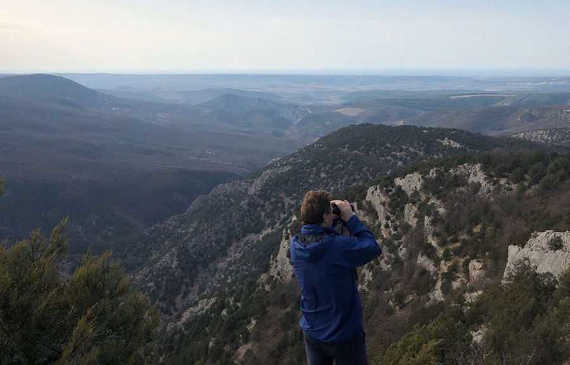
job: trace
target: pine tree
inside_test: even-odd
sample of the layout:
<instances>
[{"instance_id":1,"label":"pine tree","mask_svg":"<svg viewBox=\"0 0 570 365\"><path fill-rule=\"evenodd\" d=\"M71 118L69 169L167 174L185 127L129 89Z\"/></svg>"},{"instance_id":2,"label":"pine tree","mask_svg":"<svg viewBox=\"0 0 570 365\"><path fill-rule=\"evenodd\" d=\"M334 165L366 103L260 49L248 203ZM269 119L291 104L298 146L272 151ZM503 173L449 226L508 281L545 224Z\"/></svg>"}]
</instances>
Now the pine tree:
<instances>
[{"instance_id":1,"label":"pine tree","mask_svg":"<svg viewBox=\"0 0 570 365\"><path fill-rule=\"evenodd\" d=\"M60 271L60 264L66 255L67 241L63 232L68 220L64 220L53 229L50 238L45 237L38 231L32 232L29 238L20 242L9 248L0 247L0 349L0 364L44 364L48 363L69 364L136 364L153 363L156 355L154 336L158 323L158 314L145 297L130 285L128 277L117 264L113 263L109 253L98 256L86 256L70 278L65 278Z\"/></svg>"}]
</instances>

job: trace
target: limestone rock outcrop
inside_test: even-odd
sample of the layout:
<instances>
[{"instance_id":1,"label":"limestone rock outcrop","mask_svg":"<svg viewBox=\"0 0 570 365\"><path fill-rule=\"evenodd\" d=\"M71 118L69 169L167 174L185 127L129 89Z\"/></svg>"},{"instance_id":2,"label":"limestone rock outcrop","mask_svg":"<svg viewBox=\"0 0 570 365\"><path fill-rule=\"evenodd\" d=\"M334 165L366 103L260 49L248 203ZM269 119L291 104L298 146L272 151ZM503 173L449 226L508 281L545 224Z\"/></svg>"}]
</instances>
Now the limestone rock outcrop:
<instances>
[{"instance_id":1,"label":"limestone rock outcrop","mask_svg":"<svg viewBox=\"0 0 570 365\"><path fill-rule=\"evenodd\" d=\"M536 267L536 271L540 273L549 272L556 276L560 276L564 271L570 269L570 231L562 232L557 232L550 230L542 232L535 232L523 248L511 244L508 248L508 259L502 280L508 280L508 278L514 271L518 263L522 260L528 260L531 266Z\"/></svg>"},{"instance_id":2,"label":"limestone rock outcrop","mask_svg":"<svg viewBox=\"0 0 570 365\"><path fill-rule=\"evenodd\" d=\"M474 283L480 280L484 277L485 273L484 268L484 264L482 260L470 260L469 263L468 269L469 275L469 281L470 283Z\"/></svg>"},{"instance_id":3,"label":"limestone rock outcrop","mask_svg":"<svg viewBox=\"0 0 570 365\"><path fill-rule=\"evenodd\" d=\"M494 187L486 174L483 170L481 164L464 164L451 171L455 173L466 177L468 183L472 183L481 184L480 193L487 194L493 191Z\"/></svg>"},{"instance_id":4,"label":"limestone rock outcrop","mask_svg":"<svg viewBox=\"0 0 570 365\"><path fill-rule=\"evenodd\" d=\"M269 276L281 282L286 282L290 280L293 276L293 272L291 264L290 264L288 255L290 244L290 238L288 234L284 232L277 255L271 260L271 264L269 272Z\"/></svg>"},{"instance_id":5,"label":"limestone rock outcrop","mask_svg":"<svg viewBox=\"0 0 570 365\"><path fill-rule=\"evenodd\" d=\"M385 206L389 199L388 195L386 194L380 186L373 186L368 189L365 200L369 202L376 212L380 221L385 222L387 213Z\"/></svg>"},{"instance_id":6,"label":"limestone rock outcrop","mask_svg":"<svg viewBox=\"0 0 570 365\"><path fill-rule=\"evenodd\" d=\"M423 182L423 176L418 173L413 173L405 176L401 178L394 178L394 184L401 187L403 191L405 191L408 196L411 196L414 191L418 191L422 188Z\"/></svg>"}]
</instances>

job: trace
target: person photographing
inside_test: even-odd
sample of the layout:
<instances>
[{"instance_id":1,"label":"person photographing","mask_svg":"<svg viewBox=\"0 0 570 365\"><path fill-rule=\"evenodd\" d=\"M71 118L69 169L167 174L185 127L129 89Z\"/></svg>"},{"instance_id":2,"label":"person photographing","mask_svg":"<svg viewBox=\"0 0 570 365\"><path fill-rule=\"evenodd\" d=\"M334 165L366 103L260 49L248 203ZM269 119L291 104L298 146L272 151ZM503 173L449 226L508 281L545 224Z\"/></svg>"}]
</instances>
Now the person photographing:
<instances>
[{"instance_id":1,"label":"person photographing","mask_svg":"<svg viewBox=\"0 0 570 365\"><path fill-rule=\"evenodd\" d=\"M363 365L368 363L360 297L358 288L356 268L369 262L380 255L382 251L373 234L358 218L347 201L333 199L327 191L309 191L305 194L301 209L301 218L303 225L299 234L291 238L290 251L291 264L301 290L301 299L300 306L302 314L299 324L303 331L307 361L309 365L322 365L335 363L339 365ZM334 222L340 219L350 235L341 235L333 229Z\"/></svg>"}]
</instances>

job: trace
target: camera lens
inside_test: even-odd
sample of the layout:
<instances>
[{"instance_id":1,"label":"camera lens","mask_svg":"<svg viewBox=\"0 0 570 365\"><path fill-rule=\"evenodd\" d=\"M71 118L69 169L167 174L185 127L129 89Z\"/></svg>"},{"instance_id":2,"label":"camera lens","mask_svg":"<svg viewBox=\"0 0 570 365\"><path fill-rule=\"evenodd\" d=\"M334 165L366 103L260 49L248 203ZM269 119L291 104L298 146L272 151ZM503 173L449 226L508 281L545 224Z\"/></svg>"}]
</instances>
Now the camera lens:
<instances>
[{"instance_id":1,"label":"camera lens","mask_svg":"<svg viewBox=\"0 0 570 365\"><path fill-rule=\"evenodd\" d=\"M338 206L335 203L331 203L332 213L335 215L340 215L340 210Z\"/></svg>"}]
</instances>

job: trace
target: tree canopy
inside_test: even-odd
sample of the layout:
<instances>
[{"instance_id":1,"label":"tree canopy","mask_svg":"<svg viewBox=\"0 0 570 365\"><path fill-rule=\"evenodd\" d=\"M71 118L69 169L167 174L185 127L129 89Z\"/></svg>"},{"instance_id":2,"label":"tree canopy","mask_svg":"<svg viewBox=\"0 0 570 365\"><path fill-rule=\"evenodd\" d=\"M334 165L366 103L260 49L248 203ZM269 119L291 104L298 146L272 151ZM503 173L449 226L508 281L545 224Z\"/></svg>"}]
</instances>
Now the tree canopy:
<instances>
[{"instance_id":1,"label":"tree canopy","mask_svg":"<svg viewBox=\"0 0 570 365\"><path fill-rule=\"evenodd\" d=\"M81 264L70 276L62 274L61 264L66 254L67 242L63 230L67 221L64 220L53 229L49 238L45 237L38 231L34 231L28 238L8 248L0 246L0 349L0 364L44 364L48 363L69 364L109 364L113 363L136 364L152 363L155 355L154 336L158 321L158 314L150 305L146 297L132 287L126 274L112 261L110 253L99 256L85 256Z\"/></svg>"}]
</instances>

